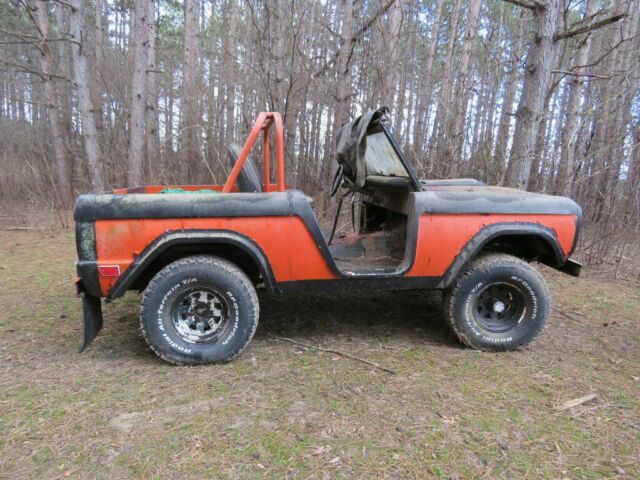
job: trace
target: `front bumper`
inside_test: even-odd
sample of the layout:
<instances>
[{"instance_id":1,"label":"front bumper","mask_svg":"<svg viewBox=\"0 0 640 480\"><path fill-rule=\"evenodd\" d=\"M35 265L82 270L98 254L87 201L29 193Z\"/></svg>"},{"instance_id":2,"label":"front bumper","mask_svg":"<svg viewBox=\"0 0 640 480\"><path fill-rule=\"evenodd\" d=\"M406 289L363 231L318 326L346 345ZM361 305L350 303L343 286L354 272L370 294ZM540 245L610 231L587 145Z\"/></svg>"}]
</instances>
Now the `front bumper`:
<instances>
[{"instance_id":1,"label":"front bumper","mask_svg":"<svg viewBox=\"0 0 640 480\"><path fill-rule=\"evenodd\" d=\"M87 349L102 328L103 322L101 303L101 299L92 295L86 291L85 287L81 279L77 279L76 284L77 294L82 298L83 310L83 323L84 327L83 332L83 342L79 352L80 354Z\"/></svg>"}]
</instances>

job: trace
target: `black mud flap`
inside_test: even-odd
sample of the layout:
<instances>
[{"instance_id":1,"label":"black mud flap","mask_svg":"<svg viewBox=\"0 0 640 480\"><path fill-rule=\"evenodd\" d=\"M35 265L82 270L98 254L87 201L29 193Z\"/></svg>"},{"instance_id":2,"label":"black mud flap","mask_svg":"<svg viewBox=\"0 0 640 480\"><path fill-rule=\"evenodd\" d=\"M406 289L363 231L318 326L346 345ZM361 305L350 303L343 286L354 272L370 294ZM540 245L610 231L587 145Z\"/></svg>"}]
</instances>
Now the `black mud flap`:
<instances>
[{"instance_id":1,"label":"black mud flap","mask_svg":"<svg viewBox=\"0 0 640 480\"><path fill-rule=\"evenodd\" d=\"M84 352L92 342L99 332L103 324L101 302L100 298L91 295L83 289L81 284L78 284L78 294L82 297L83 309L83 321L84 325L83 342L79 352L80 353Z\"/></svg>"},{"instance_id":2,"label":"black mud flap","mask_svg":"<svg viewBox=\"0 0 640 480\"><path fill-rule=\"evenodd\" d=\"M554 267L558 270L564 273L575 277L579 277L582 269L582 264L572 259L568 259L564 264L558 267Z\"/></svg>"}]
</instances>

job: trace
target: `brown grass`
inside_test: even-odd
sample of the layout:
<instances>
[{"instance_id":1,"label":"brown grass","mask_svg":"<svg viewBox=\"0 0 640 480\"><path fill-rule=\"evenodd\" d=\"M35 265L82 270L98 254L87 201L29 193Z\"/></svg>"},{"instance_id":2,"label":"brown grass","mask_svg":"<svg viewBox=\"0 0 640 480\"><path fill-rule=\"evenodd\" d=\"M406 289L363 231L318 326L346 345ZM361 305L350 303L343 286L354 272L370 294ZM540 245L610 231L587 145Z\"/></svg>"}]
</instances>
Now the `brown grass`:
<instances>
[{"instance_id":1,"label":"brown grass","mask_svg":"<svg viewBox=\"0 0 640 480\"><path fill-rule=\"evenodd\" d=\"M81 309L73 290L74 233L59 231L0 231L0 477L5 478L315 478L640 478L640 448L639 289L631 283L597 277L576 280L545 268L557 309L539 340L521 352L498 354L481 353L462 348L440 320L439 294L418 292L368 292L330 297L313 296L276 298L261 295L262 321L252 344L239 359L227 365L191 368L172 367L160 361L147 348L137 330L138 297L132 294L105 308L105 328L87 353L79 355ZM349 359L279 341L271 336L281 336L358 355L399 372L393 376ZM592 392L597 399L559 413L555 406Z\"/></svg>"}]
</instances>

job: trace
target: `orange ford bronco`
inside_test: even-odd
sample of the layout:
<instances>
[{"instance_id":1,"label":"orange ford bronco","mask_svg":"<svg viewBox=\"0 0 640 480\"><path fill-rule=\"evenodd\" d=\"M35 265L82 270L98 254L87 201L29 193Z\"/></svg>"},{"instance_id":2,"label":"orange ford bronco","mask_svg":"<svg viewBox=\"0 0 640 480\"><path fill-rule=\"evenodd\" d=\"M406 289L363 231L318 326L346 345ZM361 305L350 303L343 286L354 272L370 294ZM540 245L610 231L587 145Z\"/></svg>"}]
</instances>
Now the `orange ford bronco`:
<instances>
[{"instance_id":1,"label":"orange ford bronco","mask_svg":"<svg viewBox=\"0 0 640 480\"><path fill-rule=\"evenodd\" d=\"M527 344L541 331L550 312L549 288L530 263L535 260L577 277L581 266L570 258L576 244L582 216L580 207L571 199L491 186L473 179L419 180L390 132L385 108L366 113L341 128L336 149L338 166L331 193L341 191L339 205L348 194L362 200L350 203L354 233L334 239L338 214L331 232L321 230L308 195L285 185L283 126L279 113L261 113L242 148L233 144L228 149L233 166L225 185L187 186L147 186L79 196L75 208L78 286L83 302L85 350L103 326L101 298L110 303L129 290L143 291L140 318L142 332L152 351L173 364L200 364L229 361L241 353L256 331L260 309L256 289L261 288L275 295L296 292L333 292L354 289L443 289L444 318L461 341L469 347L486 350L512 350ZM263 138L261 172L248 156L259 137ZM270 153L270 131L274 128L275 156Z\"/></svg>"}]
</instances>

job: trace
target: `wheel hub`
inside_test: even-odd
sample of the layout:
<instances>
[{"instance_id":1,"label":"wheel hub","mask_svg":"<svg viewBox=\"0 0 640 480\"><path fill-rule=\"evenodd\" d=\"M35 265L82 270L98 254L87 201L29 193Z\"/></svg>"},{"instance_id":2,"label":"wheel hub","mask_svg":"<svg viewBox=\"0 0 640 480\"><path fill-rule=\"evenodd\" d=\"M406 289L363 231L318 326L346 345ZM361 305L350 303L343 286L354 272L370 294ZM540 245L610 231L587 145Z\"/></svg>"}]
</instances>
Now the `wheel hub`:
<instances>
[{"instance_id":1,"label":"wheel hub","mask_svg":"<svg viewBox=\"0 0 640 480\"><path fill-rule=\"evenodd\" d=\"M493 305L493 311L497 313L503 313L506 307L504 303L500 301L496 301Z\"/></svg>"},{"instance_id":2,"label":"wheel hub","mask_svg":"<svg viewBox=\"0 0 640 480\"><path fill-rule=\"evenodd\" d=\"M519 287L510 283L501 282L490 284L480 291L475 299L475 318L479 325L486 330L495 333L503 333L515 327L524 317L526 310L526 306L525 295Z\"/></svg>"},{"instance_id":3,"label":"wheel hub","mask_svg":"<svg viewBox=\"0 0 640 480\"><path fill-rule=\"evenodd\" d=\"M172 315L172 324L177 334L184 340L190 343L202 343L209 342L215 338L223 331L228 319L228 309L225 301L217 292L208 288L198 288L184 292L176 298Z\"/></svg>"}]
</instances>

